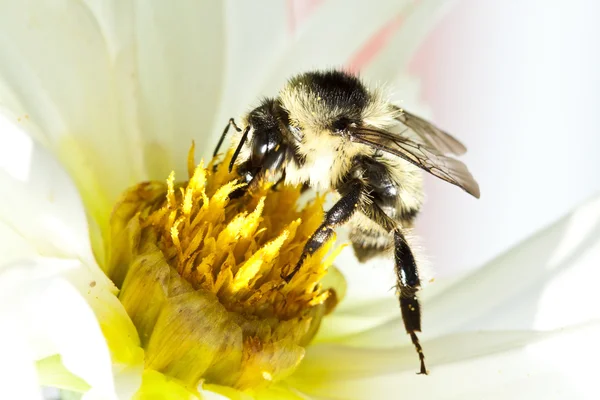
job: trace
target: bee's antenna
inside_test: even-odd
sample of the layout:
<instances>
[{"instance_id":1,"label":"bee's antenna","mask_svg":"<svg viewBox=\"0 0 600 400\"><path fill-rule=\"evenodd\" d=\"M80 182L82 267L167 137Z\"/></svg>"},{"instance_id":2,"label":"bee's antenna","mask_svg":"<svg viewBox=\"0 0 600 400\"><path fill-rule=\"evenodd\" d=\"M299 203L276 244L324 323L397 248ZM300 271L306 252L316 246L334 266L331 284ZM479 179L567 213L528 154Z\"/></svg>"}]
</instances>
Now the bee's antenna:
<instances>
[{"instance_id":1,"label":"bee's antenna","mask_svg":"<svg viewBox=\"0 0 600 400\"><path fill-rule=\"evenodd\" d=\"M229 165L229 172L231 173L232 170L236 160L241 150L241 149L245 142L247 138L250 129L250 125L248 125L244 130L243 134L237 147L233 155Z\"/></svg>"}]
</instances>

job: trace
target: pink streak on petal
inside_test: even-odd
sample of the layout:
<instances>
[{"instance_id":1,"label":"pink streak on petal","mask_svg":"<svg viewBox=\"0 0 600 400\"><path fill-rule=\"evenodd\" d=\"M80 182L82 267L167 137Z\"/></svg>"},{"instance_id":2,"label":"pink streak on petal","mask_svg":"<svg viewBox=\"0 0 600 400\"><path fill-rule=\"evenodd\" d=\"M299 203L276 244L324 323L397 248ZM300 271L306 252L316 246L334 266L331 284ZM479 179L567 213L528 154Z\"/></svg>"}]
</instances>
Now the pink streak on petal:
<instances>
[{"instance_id":1,"label":"pink streak on petal","mask_svg":"<svg viewBox=\"0 0 600 400\"><path fill-rule=\"evenodd\" d=\"M351 58L346 64L345 69L351 73L356 74L368 65L376 57L389 41L393 35L400 27L404 19L402 15L398 15L388 22L367 41Z\"/></svg>"},{"instance_id":2,"label":"pink streak on petal","mask_svg":"<svg viewBox=\"0 0 600 400\"><path fill-rule=\"evenodd\" d=\"M324 0L287 0L288 26L288 32L293 36L304 22L326 1Z\"/></svg>"}]
</instances>

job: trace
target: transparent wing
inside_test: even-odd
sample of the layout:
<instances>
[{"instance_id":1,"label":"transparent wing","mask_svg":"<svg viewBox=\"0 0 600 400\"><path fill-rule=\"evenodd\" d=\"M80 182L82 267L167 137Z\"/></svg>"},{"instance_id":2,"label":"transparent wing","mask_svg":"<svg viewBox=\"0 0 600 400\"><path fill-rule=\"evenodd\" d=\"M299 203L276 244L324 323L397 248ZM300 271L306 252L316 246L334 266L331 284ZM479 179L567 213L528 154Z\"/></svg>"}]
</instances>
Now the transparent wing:
<instances>
[{"instance_id":1,"label":"transparent wing","mask_svg":"<svg viewBox=\"0 0 600 400\"><path fill-rule=\"evenodd\" d=\"M416 134L431 148L442 154L450 154L461 155L466 152L466 147L458 140L449 134L427 121L396 106L392 105L398 113L396 119Z\"/></svg>"},{"instance_id":2,"label":"transparent wing","mask_svg":"<svg viewBox=\"0 0 600 400\"><path fill-rule=\"evenodd\" d=\"M425 145L392 133L385 131L368 127L356 127L349 132L350 140L399 157L411 163L437 177L443 180L459 187L475 197L479 199L480 195L479 186L465 165L460 161L454 158L443 155L436 149L431 148Z\"/></svg>"}]
</instances>

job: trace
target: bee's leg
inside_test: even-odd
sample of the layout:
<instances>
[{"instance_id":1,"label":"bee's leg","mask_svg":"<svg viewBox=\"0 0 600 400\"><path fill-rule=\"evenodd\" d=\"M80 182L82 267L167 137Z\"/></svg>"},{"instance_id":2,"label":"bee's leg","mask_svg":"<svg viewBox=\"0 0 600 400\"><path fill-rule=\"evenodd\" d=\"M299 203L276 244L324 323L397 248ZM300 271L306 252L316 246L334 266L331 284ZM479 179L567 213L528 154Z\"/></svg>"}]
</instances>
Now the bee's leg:
<instances>
[{"instance_id":1,"label":"bee's leg","mask_svg":"<svg viewBox=\"0 0 600 400\"><path fill-rule=\"evenodd\" d=\"M213 153L213 159L217 155L220 148L231 126L232 126L238 131L236 132L241 132L241 129L238 127L233 118L230 118L219 140Z\"/></svg>"},{"instance_id":2,"label":"bee's leg","mask_svg":"<svg viewBox=\"0 0 600 400\"><path fill-rule=\"evenodd\" d=\"M259 180L261 175L261 171L260 168L253 168L249 162L245 162L238 165L236 171L238 175L240 183L245 183L245 186L239 187L229 194L229 198L232 199L240 198L255 187Z\"/></svg>"},{"instance_id":3,"label":"bee's leg","mask_svg":"<svg viewBox=\"0 0 600 400\"><path fill-rule=\"evenodd\" d=\"M243 197L247 192L247 187L240 187L242 188L238 188L231 192L228 197L231 199L235 199Z\"/></svg>"},{"instance_id":4,"label":"bee's leg","mask_svg":"<svg viewBox=\"0 0 600 400\"><path fill-rule=\"evenodd\" d=\"M423 351L416 333L421 331L421 316L420 305L417 297L417 293L420 289L421 285L415 258L403 233L397 223L391 218L375 203L371 203L369 207L365 207L363 211L368 217L377 223L389 232L393 232L394 237L395 259L395 268L397 276L397 288L400 306L404 324L406 331L410 336L419 356L420 362L420 369L419 374L428 374L424 360L425 359Z\"/></svg>"},{"instance_id":5,"label":"bee's leg","mask_svg":"<svg viewBox=\"0 0 600 400\"><path fill-rule=\"evenodd\" d=\"M420 305L417 297L417 293L421 286L420 280L416 263L412 252L400 228L395 228L394 233L395 257L395 262L397 277L397 286L401 311L405 329L410 336L419 356L420 362L420 370L419 374L427 374L428 372L425 366L423 351L416 333L421 331L421 316Z\"/></svg>"},{"instance_id":6,"label":"bee's leg","mask_svg":"<svg viewBox=\"0 0 600 400\"><path fill-rule=\"evenodd\" d=\"M331 238L334 233L334 228L347 222L358 208L364 191L363 183L358 180L354 180L347 183L344 189L339 191L343 193L343 197L335 204L331 208L326 214L324 221L310 238L306 244L298 262L292 272L283 278L288 283L300 269L307 256L315 253L326 242Z\"/></svg>"}]
</instances>

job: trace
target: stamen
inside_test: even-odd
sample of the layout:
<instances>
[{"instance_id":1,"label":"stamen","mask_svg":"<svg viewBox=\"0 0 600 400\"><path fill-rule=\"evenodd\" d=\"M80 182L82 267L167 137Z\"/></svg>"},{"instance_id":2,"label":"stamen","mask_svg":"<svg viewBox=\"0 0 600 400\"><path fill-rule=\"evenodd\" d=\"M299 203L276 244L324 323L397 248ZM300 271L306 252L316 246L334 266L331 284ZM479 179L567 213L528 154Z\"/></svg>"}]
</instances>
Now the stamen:
<instances>
[{"instance_id":1,"label":"stamen","mask_svg":"<svg viewBox=\"0 0 600 400\"><path fill-rule=\"evenodd\" d=\"M232 153L217 165L214 160L205 168L202 162L196 166L191 148L187 164L188 182L177 182L173 172L164 183L142 183L128 190L116 206L111 220L112 234L111 260L107 272L121 290L120 298L135 324L146 350L147 368L153 368L195 386L199 380L242 388L258 387L275 382L290 373L302 360L305 346L316 333L322 317L333 309L342 295L341 291L322 282L340 248L324 259L333 244L333 239L305 261L303 267L290 283L286 283L281 276L296 264L309 237L323 220L321 196L298 211L295 206L300 194L300 188L283 187L274 192L264 183L254 191L236 199L228 198L232 192L243 187L227 169Z\"/></svg>"}]
</instances>

